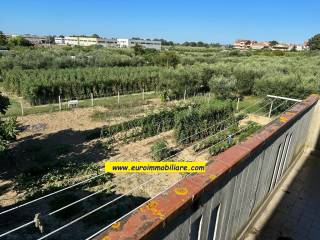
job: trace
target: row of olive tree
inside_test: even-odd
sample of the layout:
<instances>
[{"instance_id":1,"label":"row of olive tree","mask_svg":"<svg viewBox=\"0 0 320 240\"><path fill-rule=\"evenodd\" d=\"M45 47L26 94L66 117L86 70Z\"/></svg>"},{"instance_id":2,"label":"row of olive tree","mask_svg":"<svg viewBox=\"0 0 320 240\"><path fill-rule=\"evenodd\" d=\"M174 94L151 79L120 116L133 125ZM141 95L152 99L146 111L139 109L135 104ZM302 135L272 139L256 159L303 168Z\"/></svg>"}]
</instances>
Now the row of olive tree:
<instances>
[{"instance_id":1,"label":"row of olive tree","mask_svg":"<svg viewBox=\"0 0 320 240\"><path fill-rule=\"evenodd\" d=\"M116 95L118 91L122 94L152 90L162 91L164 99L171 99L182 98L185 93L189 96L210 91L220 99L229 99L254 94L258 95L275 94L302 98L312 92L320 92L320 72L318 55L304 55L299 53L296 57L280 57L252 56L246 59L232 58L232 61L213 64L196 64L192 66L179 66L172 68L147 66L139 67L111 67L99 68L91 67L75 69L19 70L3 71L2 76L3 85L6 91L13 92L28 99L34 104L39 104L57 101L59 95L63 98L89 98L92 92L96 96L101 95L105 96Z\"/></svg>"}]
</instances>

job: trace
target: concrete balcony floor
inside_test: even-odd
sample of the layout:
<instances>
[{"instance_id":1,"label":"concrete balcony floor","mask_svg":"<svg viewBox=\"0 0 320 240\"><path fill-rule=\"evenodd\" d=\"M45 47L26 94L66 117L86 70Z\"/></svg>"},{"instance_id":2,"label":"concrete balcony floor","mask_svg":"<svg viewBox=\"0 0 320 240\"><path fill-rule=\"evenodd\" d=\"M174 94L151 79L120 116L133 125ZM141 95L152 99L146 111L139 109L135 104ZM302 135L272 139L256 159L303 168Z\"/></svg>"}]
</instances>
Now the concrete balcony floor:
<instances>
[{"instance_id":1,"label":"concrete balcony floor","mask_svg":"<svg viewBox=\"0 0 320 240\"><path fill-rule=\"evenodd\" d=\"M240 239L250 240L254 239L265 240L320 240L320 154L311 154L305 153L295 164L289 173L280 184L273 196L260 215L253 223L245 235Z\"/></svg>"}]
</instances>

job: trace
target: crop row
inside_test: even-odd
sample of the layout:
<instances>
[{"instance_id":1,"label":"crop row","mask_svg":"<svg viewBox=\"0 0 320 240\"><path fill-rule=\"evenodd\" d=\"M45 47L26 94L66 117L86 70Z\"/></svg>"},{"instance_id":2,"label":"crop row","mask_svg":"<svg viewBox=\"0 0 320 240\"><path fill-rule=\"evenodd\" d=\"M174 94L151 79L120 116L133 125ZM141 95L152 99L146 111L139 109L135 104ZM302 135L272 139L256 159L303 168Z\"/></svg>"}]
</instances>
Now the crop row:
<instances>
[{"instance_id":1,"label":"crop row","mask_svg":"<svg viewBox=\"0 0 320 240\"><path fill-rule=\"evenodd\" d=\"M176 141L182 144L187 144L206 137L216 132L220 131L220 129L227 125L229 121L223 121L221 124L221 120L228 118L235 119L233 116L233 107L231 103L232 102L212 101L208 103L198 104L192 104L188 106L183 105L172 108L163 109L140 118L113 125L107 126L102 129L101 136L111 138L120 132L125 134L124 140L128 141L141 139L152 136L158 135L159 133L174 129Z\"/></svg>"}]
</instances>

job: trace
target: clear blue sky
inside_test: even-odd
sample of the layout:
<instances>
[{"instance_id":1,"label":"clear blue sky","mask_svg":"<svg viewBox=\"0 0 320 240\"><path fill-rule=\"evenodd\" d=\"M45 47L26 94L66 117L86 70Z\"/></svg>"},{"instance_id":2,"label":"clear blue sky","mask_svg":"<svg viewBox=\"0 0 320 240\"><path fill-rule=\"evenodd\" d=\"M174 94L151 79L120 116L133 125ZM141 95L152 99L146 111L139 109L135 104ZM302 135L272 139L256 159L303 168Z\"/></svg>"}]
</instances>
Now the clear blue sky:
<instances>
[{"instance_id":1,"label":"clear blue sky","mask_svg":"<svg viewBox=\"0 0 320 240\"><path fill-rule=\"evenodd\" d=\"M283 42L301 43L315 34L320 32L320 0L269 0L265 1L255 0L228 0L224 1L208 0L164 0L160 1L144 0L2 0L0 6L0 30L6 33L18 34L29 33L33 34L58 35L85 34L90 35L94 33L107 37L124 37L162 38L179 42L188 41L197 41L230 43L239 38L245 38L259 40L276 40Z\"/></svg>"}]
</instances>

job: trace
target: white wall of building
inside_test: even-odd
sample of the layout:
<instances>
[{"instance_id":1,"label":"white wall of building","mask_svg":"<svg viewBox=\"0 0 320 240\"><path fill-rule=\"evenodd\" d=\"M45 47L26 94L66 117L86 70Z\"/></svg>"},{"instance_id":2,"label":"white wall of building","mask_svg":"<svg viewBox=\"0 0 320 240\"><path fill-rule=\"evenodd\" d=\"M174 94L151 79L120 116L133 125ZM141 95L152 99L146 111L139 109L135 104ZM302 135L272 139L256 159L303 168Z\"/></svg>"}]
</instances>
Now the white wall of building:
<instances>
[{"instance_id":1,"label":"white wall of building","mask_svg":"<svg viewBox=\"0 0 320 240\"><path fill-rule=\"evenodd\" d=\"M129 39L117 39L117 43L120 48L125 48L130 47L129 43Z\"/></svg>"},{"instance_id":2,"label":"white wall of building","mask_svg":"<svg viewBox=\"0 0 320 240\"><path fill-rule=\"evenodd\" d=\"M60 45L64 45L65 43L65 42L64 38L60 37L55 37L54 42L55 40L55 44Z\"/></svg>"},{"instance_id":3,"label":"white wall of building","mask_svg":"<svg viewBox=\"0 0 320 240\"><path fill-rule=\"evenodd\" d=\"M136 40L130 39L129 42L129 46L132 47L136 45L137 44L142 46L143 47L148 49L152 49L161 50L161 42L159 41L143 40Z\"/></svg>"},{"instance_id":4,"label":"white wall of building","mask_svg":"<svg viewBox=\"0 0 320 240\"><path fill-rule=\"evenodd\" d=\"M55 37L55 43L59 45L84 46L101 45L104 47L114 47L127 48L135 46L136 44L140 45L144 48L151 49L161 50L161 42L159 41L144 40L126 39L111 39L103 38L81 37L66 37L62 38L58 37Z\"/></svg>"}]
</instances>

